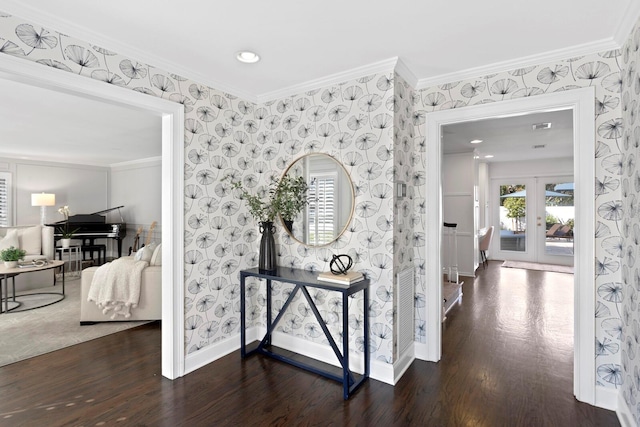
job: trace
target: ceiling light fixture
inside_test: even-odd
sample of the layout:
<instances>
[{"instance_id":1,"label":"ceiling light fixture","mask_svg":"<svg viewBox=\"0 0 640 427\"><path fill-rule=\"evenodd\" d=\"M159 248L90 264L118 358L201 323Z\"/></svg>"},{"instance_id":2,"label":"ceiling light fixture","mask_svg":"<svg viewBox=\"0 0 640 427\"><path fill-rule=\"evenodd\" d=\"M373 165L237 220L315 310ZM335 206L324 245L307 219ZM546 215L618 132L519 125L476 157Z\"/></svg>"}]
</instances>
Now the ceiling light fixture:
<instances>
[{"instance_id":1,"label":"ceiling light fixture","mask_svg":"<svg viewBox=\"0 0 640 427\"><path fill-rule=\"evenodd\" d=\"M241 51L237 53L236 58L239 61L245 63L255 63L259 61L260 59L259 54L258 56L255 52L247 51Z\"/></svg>"},{"instance_id":2,"label":"ceiling light fixture","mask_svg":"<svg viewBox=\"0 0 640 427\"><path fill-rule=\"evenodd\" d=\"M533 124L532 126L533 130L537 130L550 129L551 127L551 123L549 122L545 123L541 123Z\"/></svg>"},{"instance_id":3,"label":"ceiling light fixture","mask_svg":"<svg viewBox=\"0 0 640 427\"><path fill-rule=\"evenodd\" d=\"M492 158L495 156L493 155L485 155L484 157L485 159Z\"/></svg>"},{"instance_id":4,"label":"ceiling light fixture","mask_svg":"<svg viewBox=\"0 0 640 427\"><path fill-rule=\"evenodd\" d=\"M483 140L479 139L473 139L475 140L471 140L470 143L473 144L478 144L483 142Z\"/></svg>"}]
</instances>

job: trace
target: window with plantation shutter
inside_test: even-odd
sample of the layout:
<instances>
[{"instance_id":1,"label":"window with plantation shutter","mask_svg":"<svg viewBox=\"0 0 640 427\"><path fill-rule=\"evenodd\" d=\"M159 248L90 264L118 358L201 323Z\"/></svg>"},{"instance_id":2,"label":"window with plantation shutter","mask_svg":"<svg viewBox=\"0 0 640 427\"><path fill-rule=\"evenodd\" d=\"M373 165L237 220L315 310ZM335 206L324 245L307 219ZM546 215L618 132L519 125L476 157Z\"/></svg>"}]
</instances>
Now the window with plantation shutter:
<instances>
[{"instance_id":1,"label":"window with plantation shutter","mask_svg":"<svg viewBox=\"0 0 640 427\"><path fill-rule=\"evenodd\" d=\"M328 244L335 239L336 231L335 189L336 176L332 174L314 175L312 173L308 192L309 196L309 200L307 220L309 233L309 244L316 245Z\"/></svg>"},{"instance_id":2,"label":"window with plantation shutter","mask_svg":"<svg viewBox=\"0 0 640 427\"><path fill-rule=\"evenodd\" d=\"M0 172L0 226L10 226L10 217L9 213L10 209L9 202L10 191L11 181L11 174L7 172Z\"/></svg>"}]
</instances>

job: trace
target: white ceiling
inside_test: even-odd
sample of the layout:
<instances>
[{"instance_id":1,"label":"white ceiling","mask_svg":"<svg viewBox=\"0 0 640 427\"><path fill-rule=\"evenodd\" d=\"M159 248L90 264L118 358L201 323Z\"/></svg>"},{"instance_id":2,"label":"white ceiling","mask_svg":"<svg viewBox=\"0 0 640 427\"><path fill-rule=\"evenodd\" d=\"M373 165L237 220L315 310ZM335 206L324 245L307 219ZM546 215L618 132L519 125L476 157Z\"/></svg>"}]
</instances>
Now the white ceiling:
<instances>
[{"instance_id":1,"label":"white ceiling","mask_svg":"<svg viewBox=\"0 0 640 427\"><path fill-rule=\"evenodd\" d=\"M535 160L549 158L568 158L573 157L573 110L568 110L560 111L539 113L503 118L499 118L459 123L444 126L442 132L443 154L472 152L476 149L481 161L494 162L500 162L522 160ZM550 129L534 130L532 125L540 123L551 123ZM483 140L478 144L471 144L470 141L478 139ZM485 159L484 155L493 155L491 159Z\"/></svg>"},{"instance_id":2,"label":"white ceiling","mask_svg":"<svg viewBox=\"0 0 640 427\"><path fill-rule=\"evenodd\" d=\"M100 166L109 166L129 161L152 158L161 156L161 116L125 107L7 80L0 78L0 155L6 157Z\"/></svg>"},{"instance_id":3,"label":"white ceiling","mask_svg":"<svg viewBox=\"0 0 640 427\"><path fill-rule=\"evenodd\" d=\"M396 69L405 79L418 88L532 64L620 47L640 14L640 3L636 0L539 0L535 1L489 0L480 3L470 0L395 0L326 0L320 3L295 0L225 0L219 1L183 0L179 2L110 0L106 2L79 0L0 0L0 10L181 75L249 100L264 101L383 70L398 61ZM8 87L1 87L0 114L24 112L9 121L10 135L0 134L0 141L9 141L15 155L24 147L58 160L61 150L47 151L48 147L70 146L78 155L84 146L92 164L112 164L131 159L134 150L141 159L160 155L159 125L152 125L157 117L140 116L128 109L124 114L102 105L95 111L76 97L65 100L47 96L48 104L36 93L32 99L23 90L15 96ZM29 126L28 117L49 118L41 129L29 129L40 134L26 144L19 138ZM242 64L235 60L236 51L252 49L263 57L257 64ZM79 138L82 126L96 130L91 138ZM156 132L147 139L142 138L150 127ZM64 161L71 161L74 155L65 150Z\"/></svg>"}]
</instances>

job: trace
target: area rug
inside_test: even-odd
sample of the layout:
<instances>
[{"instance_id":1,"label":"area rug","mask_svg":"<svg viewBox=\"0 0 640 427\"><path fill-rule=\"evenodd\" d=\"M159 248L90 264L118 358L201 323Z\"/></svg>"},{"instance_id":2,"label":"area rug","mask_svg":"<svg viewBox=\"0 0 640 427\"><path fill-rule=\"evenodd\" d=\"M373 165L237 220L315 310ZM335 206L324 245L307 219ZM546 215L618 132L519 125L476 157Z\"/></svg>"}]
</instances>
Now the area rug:
<instances>
[{"instance_id":1,"label":"area rug","mask_svg":"<svg viewBox=\"0 0 640 427\"><path fill-rule=\"evenodd\" d=\"M141 325L148 322L141 321L131 322L109 322L90 325L80 326L80 281L77 277L71 280L67 278L65 289L65 298L61 301L45 307L19 312L0 313L0 366L2 366L114 333ZM60 282L57 286L34 290L24 294L33 293L60 292Z\"/></svg>"},{"instance_id":2,"label":"area rug","mask_svg":"<svg viewBox=\"0 0 640 427\"><path fill-rule=\"evenodd\" d=\"M573 274L574 270L572 266L568 266L547 264L527 262L515 261L504 261L501 267L512 268L517 268L533 270L555 272Z\"/></svg>"}]
</instances>

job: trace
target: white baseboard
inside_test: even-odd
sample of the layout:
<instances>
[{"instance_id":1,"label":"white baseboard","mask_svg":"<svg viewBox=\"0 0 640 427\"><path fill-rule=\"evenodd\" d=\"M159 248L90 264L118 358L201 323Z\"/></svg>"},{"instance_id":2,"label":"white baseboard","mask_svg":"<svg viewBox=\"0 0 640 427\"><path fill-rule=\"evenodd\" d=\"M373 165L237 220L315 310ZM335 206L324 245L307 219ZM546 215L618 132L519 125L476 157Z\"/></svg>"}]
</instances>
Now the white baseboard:
<instances>
[{"instance_id":1,"label":"white baseboard","mask_svg":"<svg viewBox=\"0 0 640 427\"><path fill-rule=\"evenodd\" d=\"M393 364L394 380L393 385L397 384L397 383L415 359L415 348L414 350L415 343L411 343L413 344L408 345L406 350L399 356L397 361Z\"/></svg>"},{"instance_id":2,"label":"white baseboard","mask_svg":"<svg viewBox=\"0 0 640 427\"><path fill-rule=\"evenodd\" d=\"M426 343L422 343L414 342L414 350L415 358L419 360L427 361L432 362L438 362L429 358L427 345Z\"/></svg>"},{"instance_id":3,"label":"white baseboard","mask_svg":"<svg viewBox=\"0 0 640 427\"><path fill-rule=\"evenodd\" d=\"M272 336L272 344L279 347L320 361L335 366L340 366L336 357L330 346L309 341L280 332L274 332ZM186 356L185 361L185 375L237 350L240 348L240 333L225 340L213 344L201 350ZM370 378L392 385L401 377L413 360L411 348L395 365L376 360L371 360L370 369ZM364 369L364 359L361 353L350 351L350 368L355 372L362 373ZM266 331L264 327L247 328L247 342L250 343L263 337Z\"/></svg>"},{"instance_id":4,"label":"white baseboard","mask_svg":"<svg viewBox=\"0 0 640 427\"><path fill-rule=\"evenodd\" d=\"M596 386L595 395L595 401L594 405L601 408L615 411L617 408L619 391L616 389L612 389L599 386Z\"/></svg>"},{"instance_id":5,"label":"white baseboard","mask_svg":"<svg viewBox=\"0 0 640 427\"><path fill-rule=\"evenodd\" d=\"M637 425L634 420L634 416L625 401L622 393L618 392L616 413L622 427L636 427Z\"/></svg>"},{"instance_id":6,"label":"white baseboard","mask_svg":"<svg viewBox=\"0 0 640 427\"><path fill-rule=\"evenodd\" d=\"M201 350L186 355L185 360L184 375L194 371L241 348L239 334L237 335L210 345Z\"/></svg>"}]
</instances>

